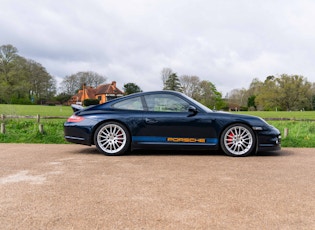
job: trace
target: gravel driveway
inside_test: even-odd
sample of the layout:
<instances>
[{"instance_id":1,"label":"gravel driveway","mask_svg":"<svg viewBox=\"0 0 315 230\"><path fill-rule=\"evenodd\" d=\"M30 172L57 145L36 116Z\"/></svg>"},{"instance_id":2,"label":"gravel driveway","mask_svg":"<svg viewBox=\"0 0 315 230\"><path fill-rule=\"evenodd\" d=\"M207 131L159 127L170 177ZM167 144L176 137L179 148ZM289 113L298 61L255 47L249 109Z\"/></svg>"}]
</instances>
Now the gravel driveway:
<instances>
[{"instance_id":1,"label":"gravel driveway","mask_svg":"<svg viewBox=\"0 0 315 230\"><path fill-rule=\"evenodd\" d=\"M94 147L68 144L63 145L41 144L0 144L0 229L315 229L315 149L288 148L272 153L265 153L245 158L231 158L220 153L186 152L161 152L138 152L118 157L107 157L98 153Z\"/></svg>"}]
</instances>

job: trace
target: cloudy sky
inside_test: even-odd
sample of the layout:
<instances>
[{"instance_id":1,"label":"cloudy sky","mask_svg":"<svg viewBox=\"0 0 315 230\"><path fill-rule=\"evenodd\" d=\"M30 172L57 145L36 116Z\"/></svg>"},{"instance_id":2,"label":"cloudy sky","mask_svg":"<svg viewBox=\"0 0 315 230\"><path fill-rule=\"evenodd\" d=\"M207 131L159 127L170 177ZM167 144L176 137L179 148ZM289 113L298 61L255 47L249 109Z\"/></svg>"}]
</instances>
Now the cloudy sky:
<instances>
[{"instance_id":1,"label":"cloudy sky","mask_svg":"<svg viewBox=\"0 0 315 230\"><path fill-rule=\"evenodd\" d=\"M236 88L248 87L253 78L264 80L268 75L293 74L303 75L310 81L315 83L315 1L311 0L161 0L67 0L60 1L51 0L0 0L0 45L11 44L17 48L20 55L40 63L60 82L63 77L82 71L94 71L107 77L109 82L115 80L120 88L127 82L137 83L144 91L162 89L161 72L163 68L170 68L179 75L196 75L202 80L212 81L223 95Z\"/></svg>"}]
</instances>

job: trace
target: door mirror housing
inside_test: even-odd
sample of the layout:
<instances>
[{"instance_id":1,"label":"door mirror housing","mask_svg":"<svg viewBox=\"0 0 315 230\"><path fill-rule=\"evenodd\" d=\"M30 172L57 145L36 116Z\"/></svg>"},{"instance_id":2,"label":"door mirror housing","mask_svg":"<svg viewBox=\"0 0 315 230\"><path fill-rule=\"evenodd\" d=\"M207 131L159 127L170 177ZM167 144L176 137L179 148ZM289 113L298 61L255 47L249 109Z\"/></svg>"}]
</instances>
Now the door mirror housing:
<instances>
[{"instance_id":1,"label":"door mirror housing","mask_svg":"<svg viewBox=\"0 0 315 230\"><path fill-rule=\"evenodd\" d=\"M188 112L191 113L190 116L193 116L197 114L198 112L197 108L193 106L190 105L188 109Z\"/></svg>"}]
</instances>

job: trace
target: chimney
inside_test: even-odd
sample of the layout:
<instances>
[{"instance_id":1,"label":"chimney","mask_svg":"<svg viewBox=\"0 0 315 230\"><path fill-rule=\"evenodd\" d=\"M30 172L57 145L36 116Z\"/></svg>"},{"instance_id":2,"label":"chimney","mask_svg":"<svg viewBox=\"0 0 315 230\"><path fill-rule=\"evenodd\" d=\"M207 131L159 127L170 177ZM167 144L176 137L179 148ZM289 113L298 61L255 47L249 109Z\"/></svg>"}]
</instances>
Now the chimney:
<instances>
[{"instance_id":1,"label":"chimney","mask_svg":"<svg viewBox=\"0 0 315 230\"><path fill-rule=\"evenodd\" d=\"M111 86L112 84L113 89L116 89L116 81L112 81Z\"/></svg>"}]
</instances>

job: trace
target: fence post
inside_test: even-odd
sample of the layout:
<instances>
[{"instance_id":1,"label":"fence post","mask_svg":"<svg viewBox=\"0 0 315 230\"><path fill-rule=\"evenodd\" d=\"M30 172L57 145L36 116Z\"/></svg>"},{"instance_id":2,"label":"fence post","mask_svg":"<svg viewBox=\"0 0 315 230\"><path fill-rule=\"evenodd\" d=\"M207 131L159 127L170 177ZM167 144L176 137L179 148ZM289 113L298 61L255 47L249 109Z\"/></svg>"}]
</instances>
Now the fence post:
<instances>
[{"instance_id":1,"label":"fence post","mask_svg":"<svg viewBox=\"0 0 315 230\"><path fill-rule=\"evenodd\" d=\"M5 134L6 130L5 129L5 123L1 123L1 133L4 134Z\"/></svg>"},{"instance_id":2,"label":"fence post","mask_svg":"<svg viewBox=\"0 0 315 230\"><path fill-rule=\"evenodd\" d=\"M5 115L3 114L1 114L1 120L4 120L5 119Z\"/></svg>"},{"instance_id":3,"label":"fence post","mask_svg":"<svg viewBox=\"0 0 315 230\"><path fill-rule=\"evenodd\" d=\"M44 132L43 124L39 124L39 131L42 135Z\"/></svg>"},{"instance_id":4,"label":"fence post","mask_svg":"<svg viewBox=\"0 0 315 230\"><path fill-rule=\"evenodd\" d=\"M41 115L37 114L37 123L40 123L40 116Z\"/></svg>"},{"instance_id":5,"label":"fence post","mask_svg":"<svg viewBox=\"0 0 315 230\"><path fill-rule=\"evenodd\" d=\"M289 134L289 129L288 128L284 128L284 138L286 138Z\"/></svg>"}]
</instances>

